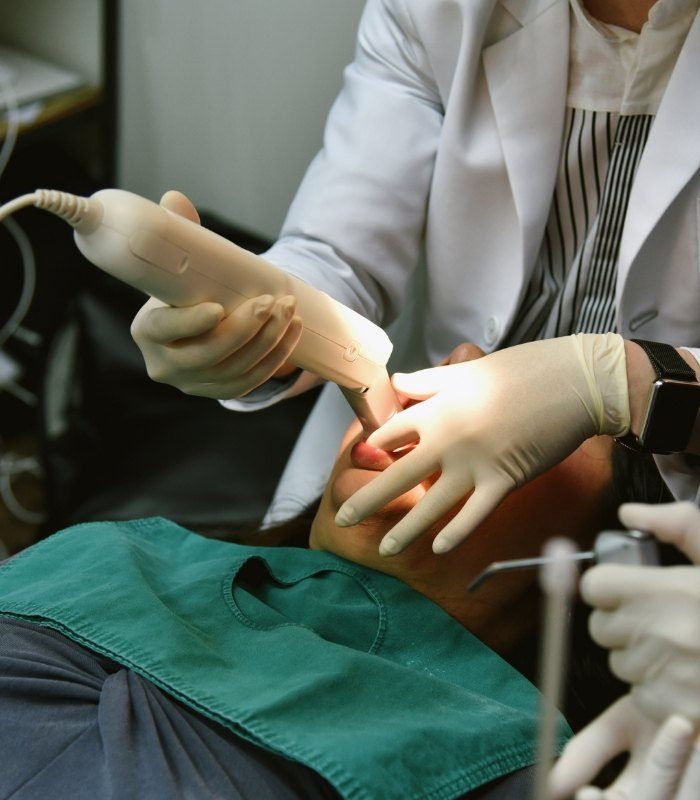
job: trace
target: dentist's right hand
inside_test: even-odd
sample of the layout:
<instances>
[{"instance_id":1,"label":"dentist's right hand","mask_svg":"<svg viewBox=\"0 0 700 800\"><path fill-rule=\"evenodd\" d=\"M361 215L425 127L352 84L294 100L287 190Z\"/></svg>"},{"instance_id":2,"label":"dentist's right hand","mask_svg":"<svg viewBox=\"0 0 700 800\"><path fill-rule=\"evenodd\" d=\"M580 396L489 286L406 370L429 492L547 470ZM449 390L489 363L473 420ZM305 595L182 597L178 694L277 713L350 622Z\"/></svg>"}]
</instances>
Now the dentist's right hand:
<instances>
[{"instance_id":1,"label":"dentist's right hand","mask_svg":"<svg viewBox=\"0 0 700 800\"><path fill-rule=\"evenodd\" d=\"M243 396L273 377L286 377L296 369L288 360L302 334L302 321L296 314L296 299L290 295L276 300L269 294L247 300L228 316L218 303L203 303L175 309L151 297L135 316L131 328L132 336L142 352L149 377L158 382L169 384L188 394L218 399L229 399ZM199 216L193 204L181 192L166 192L160 205L199 224Z\"/></svg>"},{"instance_id":2,"label":"dentist's right hand","mask_svg":"<svg viewBox=\"0 0 700 800\"><path fill-rule=\"evenodd\" d=\"M599 434L621 435L629 429L630 417L624 340L616 334L582 334L532 342L504 349L481 358L392 377L394 388L408 399L422 401L398 413L367 438L368 446L393 451L411 444L413 448L344 502L334 520L339 527L357 524L379 508L410 489L429 476L439 472L439 478L420 501L385 536L378 551L383 555L396 555L460 503L464 504L433 540L433 552L445 553L465 539L496 507L509 492L562 461L586 439Z\"/></svg>"}]
</instances>

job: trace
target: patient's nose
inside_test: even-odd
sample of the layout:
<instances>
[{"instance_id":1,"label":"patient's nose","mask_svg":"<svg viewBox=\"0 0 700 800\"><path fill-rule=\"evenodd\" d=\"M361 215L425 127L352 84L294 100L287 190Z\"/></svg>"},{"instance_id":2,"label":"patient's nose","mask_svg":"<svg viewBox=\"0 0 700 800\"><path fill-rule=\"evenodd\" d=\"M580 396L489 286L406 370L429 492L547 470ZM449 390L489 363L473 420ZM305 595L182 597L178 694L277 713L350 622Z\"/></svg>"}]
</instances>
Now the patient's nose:
<instances>
[{"instance_id":1,"label":"patient's nose","mask_svg":"<svg viewBox=\"0 0 700 800\"><path fill-rule=\"evenodd\" d=\"M356 468L368 470L381 471L387 468L397 457L384 450L373 447L369 445L364 441L359 441L352 447L350 455L352 465Z\"/></svg>"}]
</instances>

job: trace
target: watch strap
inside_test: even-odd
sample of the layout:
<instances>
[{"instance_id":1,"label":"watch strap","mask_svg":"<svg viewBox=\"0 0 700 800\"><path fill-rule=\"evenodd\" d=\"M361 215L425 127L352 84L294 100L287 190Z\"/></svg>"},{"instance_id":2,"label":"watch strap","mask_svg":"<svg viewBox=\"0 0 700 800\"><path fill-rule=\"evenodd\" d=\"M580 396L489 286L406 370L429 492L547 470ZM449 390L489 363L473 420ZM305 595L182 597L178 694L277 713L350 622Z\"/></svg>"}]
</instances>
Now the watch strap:
<instances>
[{"instance_id":1,"label":"watch strap","mask_svg":"<svg viewBox=\"0 0 700 800\"><path fill-rule=\"evenodd\" d=\"M631 339L644 350L658 377L682 381L696 382L695 372L685 361L674 347L668 344L636 339Z\"/></svg>"},{"instance_id":2,"label":"watch strap","mask_svg":"<svg viewBox=\"0 0 700 800\"><path fill-rule=\"evenodd\" d=\"M674 347L669 344L637 339L630 339L643 349L655 371L657 380L662 379L696 383L697 379L695 372L685 361ZM630 431L626 435L616 438L618 442L627 448L639 452L651 452L642 446L637 436Z\"/></svg>"}]
</instances>

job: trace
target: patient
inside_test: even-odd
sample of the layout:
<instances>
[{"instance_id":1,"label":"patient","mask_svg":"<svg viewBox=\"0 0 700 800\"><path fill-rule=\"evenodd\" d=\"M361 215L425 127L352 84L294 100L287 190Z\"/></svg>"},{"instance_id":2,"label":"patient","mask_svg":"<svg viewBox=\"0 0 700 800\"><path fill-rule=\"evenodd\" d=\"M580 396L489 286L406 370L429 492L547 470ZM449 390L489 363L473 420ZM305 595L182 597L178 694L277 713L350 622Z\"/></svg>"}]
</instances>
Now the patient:
<instances>
[{"instance_id":1,"label":"patient","mask_svg":"<svg viewBox=\"0 0 700 800\"><path fill-rule=\"evenodd\" d=\"M534 574L530 572L510 573L486 584L476 593L468 594L464 587L493 561L539 555L546 540L564 534L586 549L591 544L593 532L599 531L611 516L612 440L608 437L591 438L558 466L511 495L469 539L467 544L446 557L434 555L431 548L433 538L453 515L446 516L406 551L389 559L378 555L378 544L388 530L415 505L437 476L393 501L363 523L350 528L338 528L334 523L335 514L346 499L392 461L391 455L370 447L363 442L359 422L353 422L343 438L338 456L311 528L309 547L329 551L349 560L395 576L436 603L497 652L506 654L519 644L536 622L537 593L533 591Z\"/></svg>"},{"instance_id":2,"label":"patient","mask_svg":"<svg viewBox=\"0 0 700 800\"><path fill-rule=\"evenodd\" d=\"M513 798L527 795L527 766L533 763L538 697L531 684L501 658L515 651L537 626L537 597L532 573L513 574L495 579L473 595L465 593L469 580L494 560L537 554L546 538L564 534L586 547L608 519L612 505L611 440L591 438L560 465L512 494L460 548L445 556L434 556L429 543L447 518L401 555L385 560L376 553L380 538L426 489L418 486L354 528L337 529L332 519L345 499L387 465L390 456L361 442L359 424L349 428L311 529L308 549L252 547L205 539L164 520L87 524L55 535L11 560L0 571L0 708L1 796L76 798L298 798L375 797Z\"/></svg>"}]
</instances>

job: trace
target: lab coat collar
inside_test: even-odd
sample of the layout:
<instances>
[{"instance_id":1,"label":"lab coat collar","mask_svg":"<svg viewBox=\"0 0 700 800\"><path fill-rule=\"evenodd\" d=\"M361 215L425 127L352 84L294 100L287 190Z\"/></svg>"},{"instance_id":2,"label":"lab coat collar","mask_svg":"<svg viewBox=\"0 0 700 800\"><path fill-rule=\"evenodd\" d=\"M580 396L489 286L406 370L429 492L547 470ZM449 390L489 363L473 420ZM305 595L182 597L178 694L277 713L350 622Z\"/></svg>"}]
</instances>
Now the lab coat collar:
<instances>
[{"instance_id":1,"label":"lab coat collar","mask_svg":"<svg viewBox=\"0 0 700 800\"><path fill-rule=\"evenodd\" d=\"M621 242L618 272L618 299L631 265L648 237L667 209L700 167L700 149L698 137L700 129L700 96L697 85L700 74L700 11L690 29L663 97L640 162L632 189Z\"/></svg>"},{"instance_id":2,"label":"lab coat collar","mask_svg":"<svg viewBox=\"0 0 700 800\"><path fill-rule=\"evenodd\" d=\"M511 13L520 12L521 18L528 20L522 28L483 51L483 62L497 128L521 229L523 265L527 268L534 263L542 238L554 189L563 135L568 74L569 10L568 0L544 0L530 4L534 8L525 13L528 4L517 0L501 0Z\"/></svg>"},{"instance_id":3,"label":"lab coat collar","mask_svg":"<svg viewBox=\"0 0 700 800\"><path fill-rule=\"evenodd\" d=\"M502 6L523 26L528 24L543 12L560 0L500 0Z\"/></svg>"}]
</instances>

